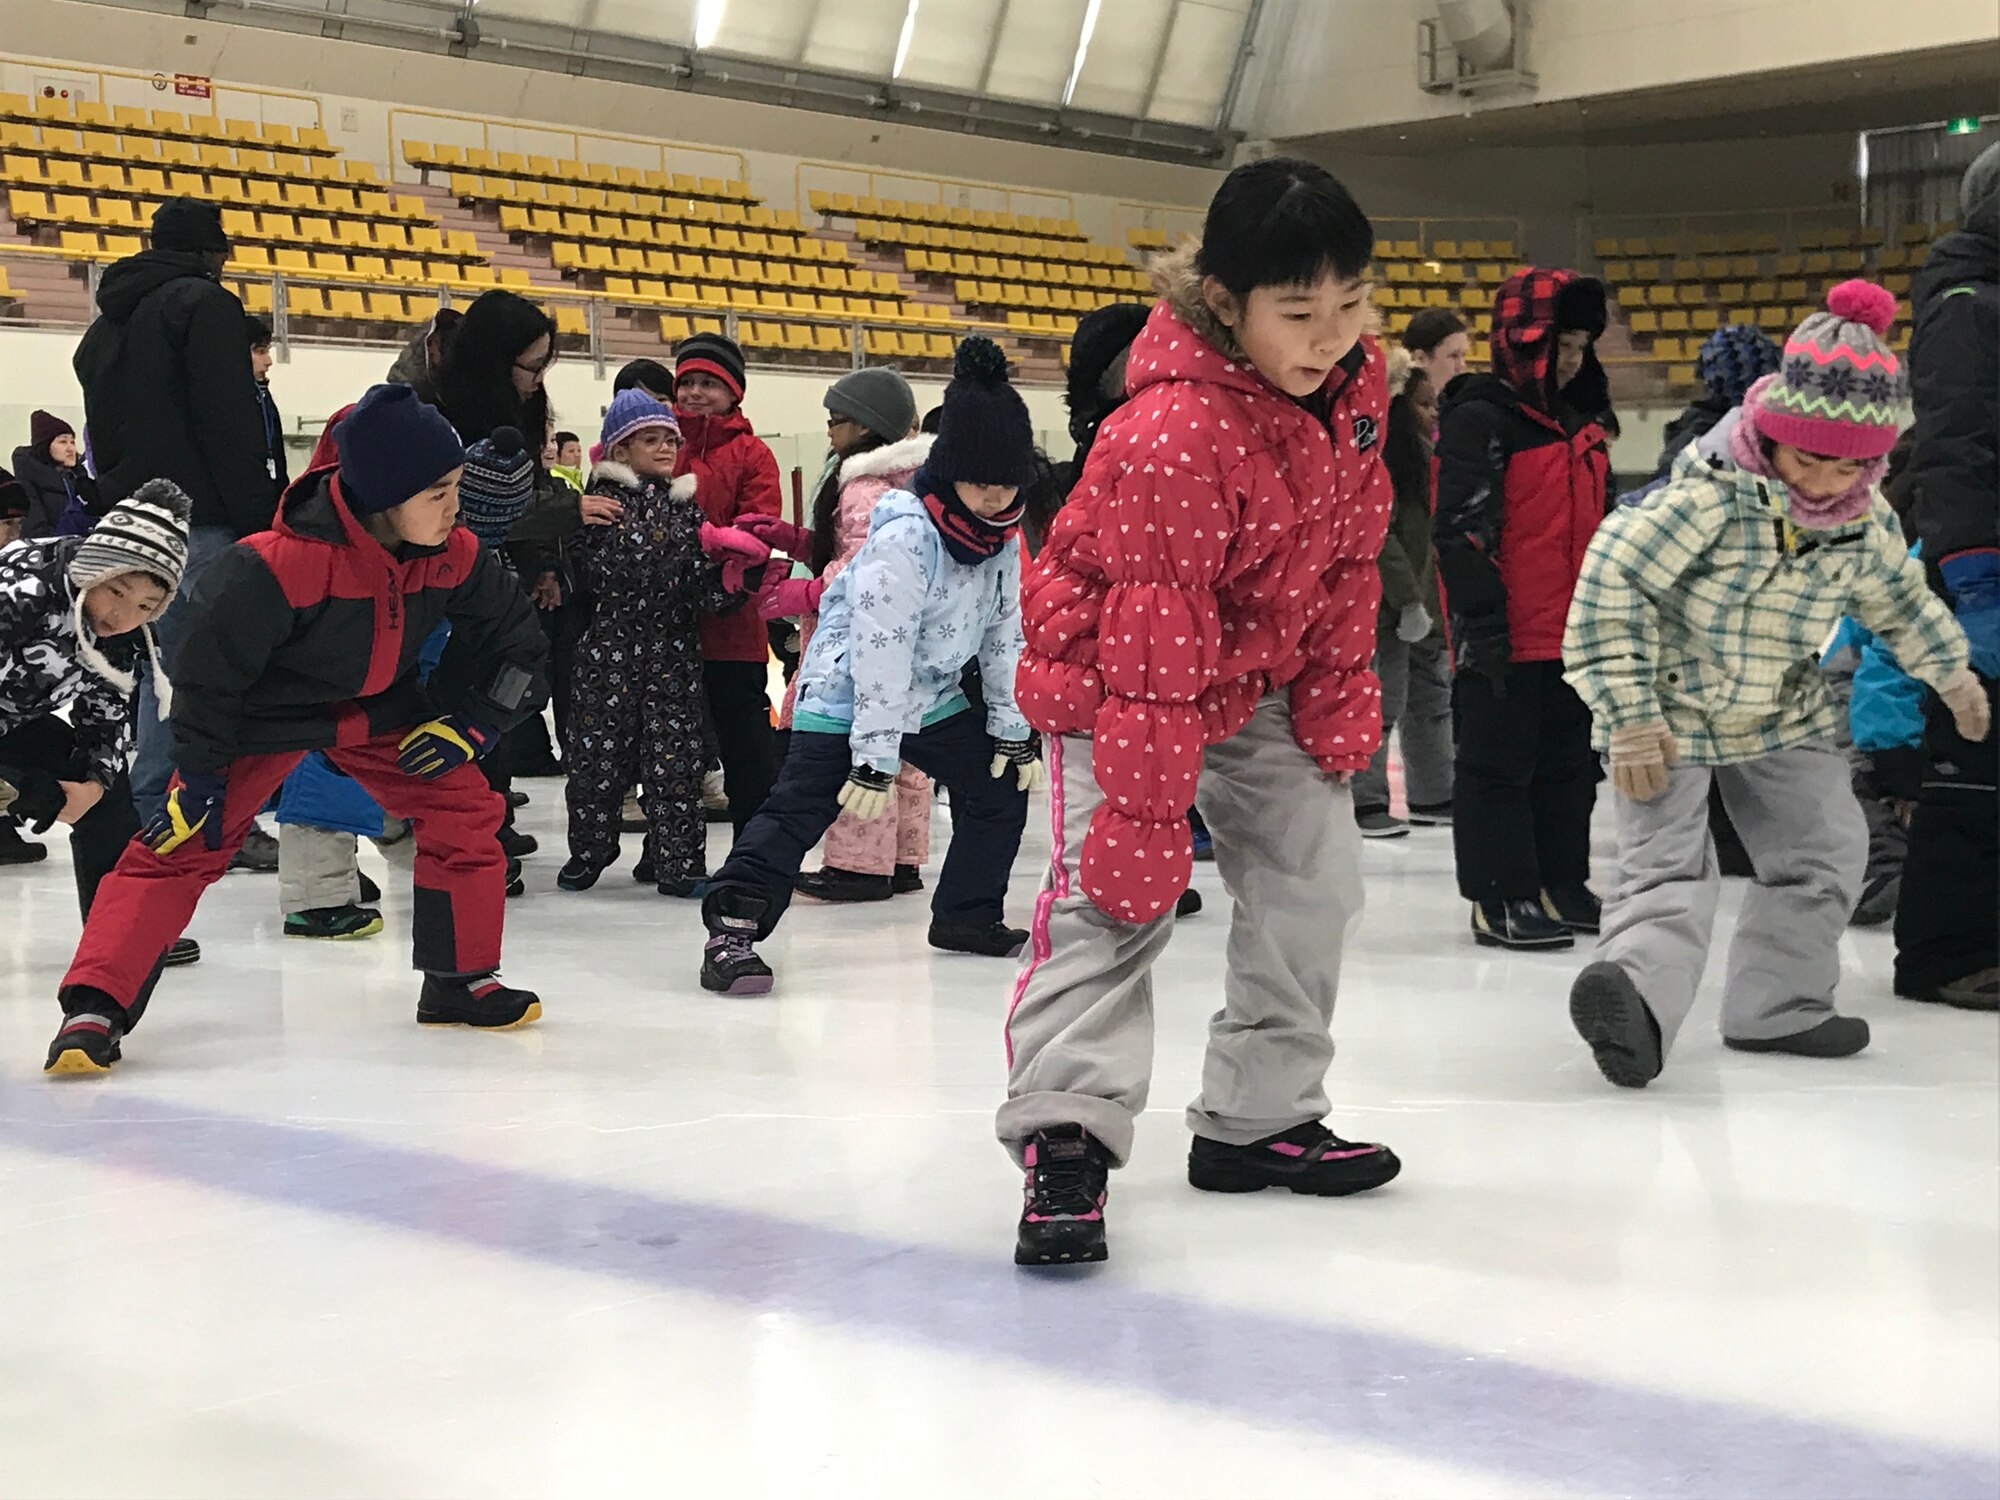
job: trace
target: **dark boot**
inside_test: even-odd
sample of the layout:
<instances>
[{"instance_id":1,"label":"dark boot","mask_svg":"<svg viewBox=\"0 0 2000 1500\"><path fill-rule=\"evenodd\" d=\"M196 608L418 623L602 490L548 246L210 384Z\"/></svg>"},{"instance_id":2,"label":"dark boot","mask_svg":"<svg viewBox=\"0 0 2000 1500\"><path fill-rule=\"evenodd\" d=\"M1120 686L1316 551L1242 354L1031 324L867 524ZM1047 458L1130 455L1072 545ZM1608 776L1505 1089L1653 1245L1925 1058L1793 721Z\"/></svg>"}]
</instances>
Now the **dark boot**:
<instances>
[{"instance_id":1,"label":"dark boot","mask_svg":"<svg viewBox=\"0 0 2000 1500\"><path fill-rule=\"evenodd\" d=\"M1569 1010L1574 1028L1591 1049L1599 1070L1609 1082L1624 1088L1642 1088L1661 1072L1663 1064L1662 1037L1657 1023L1632 980L1616 964L1595 961L1580 972L1572 986Z\"/></svg>"},{"instance_id":2,"label":"dark boot","mask_svg":"<svg viewBox=\"0 0 2000 1500\"><path fill-rule=\"evenodd\" d=\"M496 970L476 975L425 975L417 1013L418 1024L436 1026L461 1025L482 1029L503 1030L531 1024L541 1016L540 1000L533 992L510 988L501 983Z\"/></svg>"},{"instance_id":3,"label":"dark boot","mask_svg":"<svg viewBox=\"0 0 2000 1500\"><path fill-rule=\"evenodd\" d=\"M1816 1058L1835 1058L1851 1056L1865 1049L1870 1041L1870 1027L1862 1018L1832 1015L1808 1030L1780 1037L1760 1039L1741 1039L1724 1036L1724 1045L1733 1050L1756 1053L1777 1053Z\"/></svg>"},{"instance_id":4,"label":"dark boot","mask_svg":"<svg viewBox=\"0 0 2000 1500\"><path fill-rule=\"evenodd\" d=\"M1017 1230L1016 1265L1093 1264L1107 1259L1104 1214L1110 1158L1105 1149L1078 1124L1039 1131L1025 1148L1024 1206Z\"/></svg>"},{"instance_id":5,"label":"dark boot","mask_svg":"<svg viewBox=\"0 0 2000 1500\"><path fill-rule=\"evenodd\" d=\"M121 1040L129 1026L126 1009L96 989L80 985L67 988L60 998L66 1017L50 1046L45 1063L45 1072L58 1075L102 1076L121 1059Z\"/></svg>"},{"instance_id":6,"label":"dark boot","mask_svg":"<svg viewBox=\"0 0 2000 1500\"><path fill-rule=\"evenodd\" d=\"M1018 955L1028 941L1028 933L1024 930L1011 928L1000 922L985 926L934 921L929 930L928 941L931 946L940 950L992 957L1012 957Z\"/></svg>"},{"instance_id":7,"label":"dark boot","mask_svg":"<svg viewBox=\"0 0 2000 1500\"><path fill-rule=\"evenodd\" d=\"M1198 1136L1193 1139L1188 1164L1189 1184L1204 1191L1235 1193L1254 1192L1276 1185L1297 1194L1320 1196L1346 1196L1382 1186L1400 1174L1400 1161L1391 1150L1378 1144L1348 1142L1334 1135L1323 1123L1310 1122L1247 1145L1229 1145Z\"/></svg>"},{"instance_id":8,"label":"dark boot","mask_svg":"<svg viewBox=\"0 0 2000 1500\"><path fill-rule=\"evenodd\" d=\"M894 877L889 875L874 875L827 866L817 872L803 873L794 881L794 893L824 902L847 903L886 901L894 894Z\"/></svg>"},{"instance_id":9,"label":"dark boot","mask_svg":"<svg viewBox=\"0 0 2000 1500\"><path fill-rule=\"evenodd\" d=\"M1600 931L1601 903L1583 882L1558 883L1540 894L1540 903L1544 914L1572 933L1595 935Z\"/></svg>"},{"instance_id":10,"label":"dark boot","mask_svg":"<svg viewBox=\"0 0 2000 1500\"><path fill-rule=\"evenodd\" d=\"M1570 949L1575 944L1571 931L1545 913L1538 900L1476 902L1472 905L1471 923L1476 942L1481 946L1501 947L1523 951L1556 951Z\"/></svg>"}]
</instances>

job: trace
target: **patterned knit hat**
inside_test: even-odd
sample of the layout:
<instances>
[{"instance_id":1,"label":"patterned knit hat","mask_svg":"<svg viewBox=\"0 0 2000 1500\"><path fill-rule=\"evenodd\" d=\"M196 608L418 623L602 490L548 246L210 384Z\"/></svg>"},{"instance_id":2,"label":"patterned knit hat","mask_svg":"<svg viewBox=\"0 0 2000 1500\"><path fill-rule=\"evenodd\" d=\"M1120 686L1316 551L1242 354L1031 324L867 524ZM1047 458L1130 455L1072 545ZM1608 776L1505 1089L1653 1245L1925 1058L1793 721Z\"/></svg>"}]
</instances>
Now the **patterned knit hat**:
<instances>
[{"instance_id":1,"label":"patterned knit hat","mask_svg":"<svg viewBox=\"0 0 2000 1500\"><path fill-rule=\"evenodd\" d=\"M459 490L459 520L486 546L504 545L507 533L526 510L534 491L535 464L518 429L502 426L465 451Z\"/></svg>"},{"instance_id":2,"label":"patterned knit hat","mask_svg":"<svg viewBox=\"0 0 2000 1500\"><path fill-rule=\"evenodd\" d=\"M706 373L722 381L731 391L739 404L744 397L746 380L744 356L741 347L734 341L721 334L697 332L679 343L675 350L675 381L694 373Z\"/></svg>"},{"instance_id":3,"label":"patterned knit hat","mask_svg":"<svg viewBox=\"0 0 2000 1500\"><path fill-rule=\"evenodd\" d=\"M681 434L678 419L672 410L642 388L630 388L617 393L608 407L600 435L600 446L606 454L617 443L646 428L661 428L671 431L677 439Z\"/></svg>"},{"instance_id":4,"label":"patterned knit hat","mask_svg":"<svg viewBox=\"0 0 2000 1500\"><path fill-rule=\"evenodd\" d=\"M1909 395L1906 377L1894 352L1883 342L1896 314L1896 298L1883 287L1863 280L1849 280L1834 287L1827 295L1828 312L1809 315L1786 341L1780 374L1760 389L1757 427L1765 438L1812 453L1836 458L1878 458L1886 455L1898 436L1897 406Z\"/></svg>"},{"instance_id":5,"label":"patterned knit hat","mask_svg":"<svg viewBox=\"0 0 2000 1500\"><path fill-rule=\"evenodd\" d=\"M1779 369L1780 354L1776 342L1751 324L1736 323L1723 326L1710 334L1700 347L1696 363L1696 375L1716 396L1731 407L1740 405L1750 386L1763 376Z\"/></svg>"},{"instance_id":6,"label":"patterned knit hat","mask_svg":"<svg viewBox=\"0 0 2000 1500\"><path fill-rule=\"evenodd\" d=\"M111 508L79 544L68 565L68 578L76 593L73 618L79 660L122 691L131 692L137 684L131 674L116 668L97 647L86 618L85 597L89 590L108 579L137 571L154 576L164 585L170 599L178 589L187 560L191 499L170 480L157 477ZM152 668L159 718L169 718L173 694L149 626L141 626Z\"/></svg>"}]
</instances>

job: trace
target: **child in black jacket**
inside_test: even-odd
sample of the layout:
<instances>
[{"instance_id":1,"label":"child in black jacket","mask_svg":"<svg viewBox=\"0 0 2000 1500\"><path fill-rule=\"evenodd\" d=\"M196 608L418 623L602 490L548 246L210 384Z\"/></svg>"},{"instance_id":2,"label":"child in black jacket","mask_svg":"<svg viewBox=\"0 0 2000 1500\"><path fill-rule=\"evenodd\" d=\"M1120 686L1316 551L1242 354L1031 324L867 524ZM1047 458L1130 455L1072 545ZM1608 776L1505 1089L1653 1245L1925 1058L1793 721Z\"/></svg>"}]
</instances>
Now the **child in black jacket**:
<instances>
[{"instance_id":1,"label":"child in black jacket","mask_svg":"<svg viewBox=\"0 0 2000 1500\"><path fill-rule=\"evenodd\" d=\"M342 423L339 468L310 471L288 492L274 529L248 538L216 559L188 600L189 627L176 661L172 778L165 804L101 885L60 997L66 1020L49 1049L48 1072L102 1073L119 1060L121 1040L143 1010L142 983L250 829L254 816L308 750L317 749L416 830L414 965L424 972L418 1022L504 1028L537 1019L539 998L498 981L506 863L496 841L502 803L472 763L504 730L544 701L546 644L518 582L455 521L463 447L450 425L406 387L374 387ZM418 647L442 619L452 622L451 642L427 685L417 682Z\"/></svg>"}]
</instances>

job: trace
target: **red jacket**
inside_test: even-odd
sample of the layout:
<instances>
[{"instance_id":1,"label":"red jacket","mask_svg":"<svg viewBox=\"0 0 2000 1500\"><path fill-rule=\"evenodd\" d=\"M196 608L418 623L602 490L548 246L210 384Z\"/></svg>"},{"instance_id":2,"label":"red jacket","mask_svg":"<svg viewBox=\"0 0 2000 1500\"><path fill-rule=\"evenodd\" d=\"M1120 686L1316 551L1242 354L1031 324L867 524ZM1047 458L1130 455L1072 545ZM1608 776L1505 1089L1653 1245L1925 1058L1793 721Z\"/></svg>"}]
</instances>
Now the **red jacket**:
<instances>
[{"instance_id":1,"label":"red jacket","mask_svg":"<svg viewBox=\"0 0 2000 1500\"><path fill-rule=\"evenodd\" d=\"M1434 533L1439 569L1448 601L1455 655L1461 669L1486 670L1489 663L1560 661L1566 616L1586 550L1610 503L1610 470L1605 434L1594 418L1608 407L1607 383L1594 351L1586 354L1582 370L1558 395L1548 389L1558 326L1602 332L1605 303L1601 284L1566 270L1523 269L1508 279L1497 296L1494 326L1494 374L1463 375L1448 387L1438 435Z\"/></svg>"},{"instance_id":2,"label":"red jacket","mask_svg":"<svg viewBox=\"0 0 2000 1500\"><path fill-rule=\"evenodd\" d=\"M675 476L693 474L697 481L695 496L709 522L724 527L751 513L781 515L782 491L777 463L769 447L756 434L740 409L723 416L679 415L683 444ZM738 609L723 615L707 614L702 618L702 652L704 660L765 662L770 654L766 625L755 609Z\"/></svg>"},{"instance_id":3,"label":"red jacket","mask_svg":"<svg viewBox=\"0 0 2000 1500\"><path fill-rule=\"evenodd\" d=\"M1079 479L1023 585L1024 648L1015 692L1024 716L1042 731L1092 734L1094 772L1106 798L1093 817L1080 860L1081 885L1101 911L1123 922L1145 922L1173 907L1192 870L1187 819L1206 748L1238 732L1266 691L1288 687L1297 742L1330 774L1364 768L1380 740L1380 687L1371 667L1390 489L1379 450L1387 403L1384 358L1370 337L1330 380L1330 427L1221 348L1234 342L1209 316L1185 273L1133 343L1126 371L1130 399L1104 422Z\"/></svg>"}]
</instances>

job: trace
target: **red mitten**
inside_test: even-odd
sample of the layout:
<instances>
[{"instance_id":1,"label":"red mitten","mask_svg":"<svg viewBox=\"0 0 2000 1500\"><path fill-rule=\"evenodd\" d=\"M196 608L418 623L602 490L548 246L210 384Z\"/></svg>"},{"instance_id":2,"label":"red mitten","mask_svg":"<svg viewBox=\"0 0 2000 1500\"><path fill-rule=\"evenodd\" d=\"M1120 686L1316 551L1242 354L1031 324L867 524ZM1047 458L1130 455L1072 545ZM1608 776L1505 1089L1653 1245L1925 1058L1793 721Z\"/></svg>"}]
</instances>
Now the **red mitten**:
<instances>
[{"instance_id":1,"label":"red mitten","mask_svg":"<svg viewBox=\"0 0 2000 1500\"><path fill-rule=\"evenodd\" d=\"M811 531L779 517L763 513L752 513L738 518L734 526L773 549L799 560L810 560L813 539Z\"/></svg>"}]
</instances>

